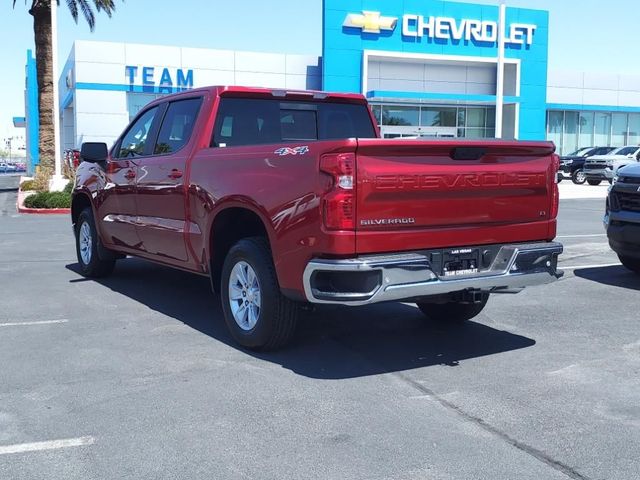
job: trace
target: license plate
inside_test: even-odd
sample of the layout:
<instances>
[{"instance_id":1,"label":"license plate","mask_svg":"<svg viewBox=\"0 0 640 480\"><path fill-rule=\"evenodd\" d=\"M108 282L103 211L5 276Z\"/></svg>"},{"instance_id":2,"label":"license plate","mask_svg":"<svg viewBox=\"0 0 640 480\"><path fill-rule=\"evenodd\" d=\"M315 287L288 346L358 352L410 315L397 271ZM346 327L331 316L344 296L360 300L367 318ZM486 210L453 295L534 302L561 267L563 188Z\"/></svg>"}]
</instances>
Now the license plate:
<instances>
[{"instance_id":1,"label":"license plate","mask_svg":"<svg viewBox=\"0 0 640 480\"><path fill-rule=\"evenodd\" d=\"M442 273L444 277L452 277L468 275L478 273L479 269L479 249L456 249L444 252L443 265L443 269Z\"/></svg>"},{"instance_id":2,"label":"license plate","mask_svg":"<svg viewBox=\"0 0 640 480\"><path fill-rule=\"evenodd\" d=\"M452 277L468 275L478 273L479 270L476 267L472 269L450 270L445 270L444 272L444 276L447 277Z\"/></svg>"}]
</instances>

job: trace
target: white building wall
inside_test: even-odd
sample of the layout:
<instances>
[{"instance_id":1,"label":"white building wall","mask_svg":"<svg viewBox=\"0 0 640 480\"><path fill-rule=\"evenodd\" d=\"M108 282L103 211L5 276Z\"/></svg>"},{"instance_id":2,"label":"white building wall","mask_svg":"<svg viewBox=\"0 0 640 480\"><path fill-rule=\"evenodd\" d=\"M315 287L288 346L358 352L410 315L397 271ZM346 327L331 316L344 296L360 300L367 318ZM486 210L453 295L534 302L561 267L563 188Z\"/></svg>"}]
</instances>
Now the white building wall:
<instances>
[{"instance_id":1,"label":"white building wall","mask_svg":"<svg viewBox=\"0 0 640 480\"><path fill-rule=\"evenodd\" d=\"M76 148L86 141L98 141L107 143L109 146L115 141L129 121L129 115L127 109L127 92L91 90L76 90L75 95Z\"/></svg>"},{"instance_id":2,"label":"white building wall","mask_svg":"<svg viewBox=\"0 0 640 480\"><path fill-rule=\"evenodd\" d=\"M636 107L640 107L640 76L624 75L602 72L581 72L557 70L550 70L548 74L548 81L547 102L553 104L567 104L584 105L586 110L590 106Z\"/></svg>"},{"instance_id":3,"label":"white building wall","mask_svg":"<svg viewBox=\"0 0 640 480\"><path fill-rule=\"evenodd\" d=\"M60 80L61 109L65 100L71 98L75 108L63 110L63 121L67 128L75 127L76 148L84 141L105 141L110 146L130 121L127 103L128 91L122 91L123 87L131 85L126 66L138 67L134 85L140 88L143 84L142 67L154 67L153 80L158 85L164 68L168 68L175 87L178 69L193 71L193 88L214 85L237 85L274 88L299 89L321 89L320 57L314 56L281 54L119 43L86 41L76 41ZM73 121L64 117L73 111Z\"/></svg>"}]
</instances>

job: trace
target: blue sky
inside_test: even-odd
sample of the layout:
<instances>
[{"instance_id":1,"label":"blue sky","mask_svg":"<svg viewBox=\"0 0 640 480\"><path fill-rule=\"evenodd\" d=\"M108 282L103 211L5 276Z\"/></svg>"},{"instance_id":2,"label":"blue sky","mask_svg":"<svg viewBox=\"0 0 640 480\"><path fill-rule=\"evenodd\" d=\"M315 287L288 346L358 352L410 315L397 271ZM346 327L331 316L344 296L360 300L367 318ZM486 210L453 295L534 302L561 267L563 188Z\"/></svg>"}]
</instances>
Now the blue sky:
<instances>
[{"instance_id":1,"label":"blue sky","mask_svg":"<svg viewBox=\"0 0 640 480\"><path fill-rule=\"evenodd\" d=\"M74 24L63 0L59 15L59 61L63 64L75 39L84 39L260 51L321 54L321 18L322 0L232 0L182 0L178 2L153 2L149 0L116 0L117 10L112 19L98 14L96 31L92 34L83 19ZM640 32L637 28L637 0L507 0L508 6L544 9L550 11L550 37L549 68L594 71L600 69L621 73L640 74L639 48ZM24 67L27 49L33 48L32 18L22 0L12 9L10 0L4 0L0 5L0 63L2 70L0 89L0 139L15 133L10 126L12 117L23 115ZM498 4L497 0L476 0L468 3Z\"/></svg>"}]
</instances>

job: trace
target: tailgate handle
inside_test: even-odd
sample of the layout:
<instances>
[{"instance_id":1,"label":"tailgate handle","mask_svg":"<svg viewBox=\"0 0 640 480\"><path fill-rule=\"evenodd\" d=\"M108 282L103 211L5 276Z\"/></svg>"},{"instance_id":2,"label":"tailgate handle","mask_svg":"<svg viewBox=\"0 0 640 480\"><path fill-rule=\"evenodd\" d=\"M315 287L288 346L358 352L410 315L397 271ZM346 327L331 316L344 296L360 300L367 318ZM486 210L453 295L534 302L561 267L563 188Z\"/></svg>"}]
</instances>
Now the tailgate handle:
<instances>
[{"instance_id":1,"label":"tailgate handle","mask_svg":"<svg viewBox=\"0 0 640 480\"><path fill-rule=\"evenodd\" d=\"M451 150L450 157L455 160L477 160L484 156L486 152L486 148L478 147L457 147Z\"/></svg>"}]
</instances>

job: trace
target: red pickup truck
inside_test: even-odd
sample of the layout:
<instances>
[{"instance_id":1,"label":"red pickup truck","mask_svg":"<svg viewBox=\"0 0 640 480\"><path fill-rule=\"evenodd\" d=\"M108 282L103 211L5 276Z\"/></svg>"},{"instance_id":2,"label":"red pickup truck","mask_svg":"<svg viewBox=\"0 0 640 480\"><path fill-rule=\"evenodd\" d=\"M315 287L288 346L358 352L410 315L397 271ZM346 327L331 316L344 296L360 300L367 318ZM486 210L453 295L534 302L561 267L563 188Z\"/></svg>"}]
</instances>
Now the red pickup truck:
<instances>
[{"instance_id":1,"label":"red pickup truck","mask_svg":"<svg viewBox=\"0 0 640 480\"><path fill-rule=\"evenodd\" d=\"M428 319L454 322L471 319L483 309L491 293L516 292L527 286L548 283L558 278L557 259L563 246L554 242L559 195L555 177L560 163L550 142L388 140L379 138L376 122L363 95L273 90L237 87L210 87L161 98L145 106L109 151L104 143L83 143L73 196L72 214L79 265L84 275L97 278L112 273L116 260L129 254L210 277L213 290L220 293L225 320L235 340L249 349L274 349L290 341L302 304L362 305L386 301L415 302Z\"/></svg>"}]
</instances>

